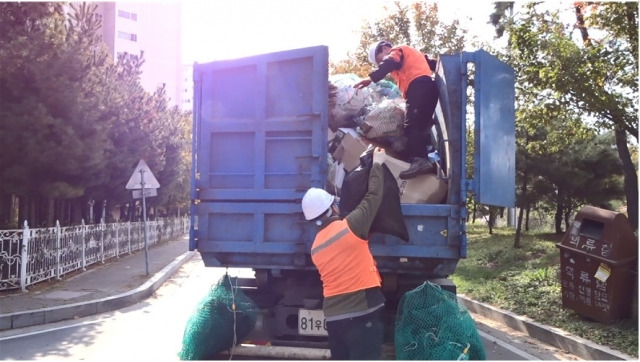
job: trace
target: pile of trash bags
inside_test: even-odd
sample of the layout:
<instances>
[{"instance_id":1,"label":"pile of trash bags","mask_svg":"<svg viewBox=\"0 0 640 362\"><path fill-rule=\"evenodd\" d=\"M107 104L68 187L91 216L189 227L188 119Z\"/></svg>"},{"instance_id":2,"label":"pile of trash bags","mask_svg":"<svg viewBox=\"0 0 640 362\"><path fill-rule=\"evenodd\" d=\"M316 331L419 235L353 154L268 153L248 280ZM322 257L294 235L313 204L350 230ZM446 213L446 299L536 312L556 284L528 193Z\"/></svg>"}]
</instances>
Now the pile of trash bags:
<instances>
[{"instance_id":1,"label":"pile of trash bags","mask_svg":"<svg viewBox=\"0 0 640 362\"><path fill-rule=\"evenodd\" d=\"M400 203L441 203L446 196L447 182L433 174L422 175L409 180L399 179L399 173L409 167L410 162L406 153L407 139L404 135L404 126L406 111L406 104L397 85L384 79L361 89L357 89L353 87L362 79L354 74L337 74L329 76L329 101L328 178L327 191L341 198L344 190L353 191L353 185L347 185L350 173L363 171L366 167L361 158L369 148L378 146L385 148L388 157L386 163L396 181L400 195ZM435 162L439 161L437 150L429 153L429 157ZM357 203L358 199L352 200Z\"/></svg>"},{"instance_id":2,"label":"pile of trash bags","mask_svg":"<svg viewBox=\"0 0 640 362\"><path fill-rule=\"evenodd\" d=\"M384 80L361 89L352 87L362 79L354 74L337 74L329 77L330 87L329 100L329 127L334 133L340 128L351 128L358 129L367 139L376 140L384 142L401 136L405 115L405 103L397 86L392 82Z\"/></svg>"},{"instance_id":3,"label":"pile of trash bags","mask_svg":"<svg viewBox=\"0 0 640 362\"><path fill-rule=\"evenodd\" d=\"M396 155L400 155L406 146L406 140L403 136L403 131L406 108L405 102L397 85L385 79L361 89L352 87L362 79L354 74L349 73L329 76L329 127L332 132L336 132L341 128L351 128L366 139L374 142L378 145L394 151Z\"/></svg>"}]
</instances>

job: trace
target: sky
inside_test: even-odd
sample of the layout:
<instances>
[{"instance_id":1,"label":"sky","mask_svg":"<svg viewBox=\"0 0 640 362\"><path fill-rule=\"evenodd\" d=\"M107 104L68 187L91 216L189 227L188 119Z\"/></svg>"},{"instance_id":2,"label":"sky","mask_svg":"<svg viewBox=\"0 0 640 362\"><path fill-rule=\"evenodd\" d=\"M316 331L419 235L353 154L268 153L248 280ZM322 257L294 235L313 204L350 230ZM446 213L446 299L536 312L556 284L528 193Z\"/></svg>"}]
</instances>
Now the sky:
<instances>
[{"instance_id":1,"label":"sky","mask_svg":"<svg viewBox=\"0 0 640 362\"><path fill-rule=\"evenodd\" d=\"M255 54L321 45L328 45L330 61L338 61L345 58L348 51L353 51L359 42L359 33L364 21L371 21L379 19L383 13L383 5L393 5L393 0L210 0L206 1L194 0L182 0L182 22L183 64L203 63L220 59L231 59ZM440 12L443 17L456 15L461 18L468 16L474 17L472 24L478 32L485 32L492 35L494 30L486 23L493 8L490 1L448 1L440 2ZM401 2L413 3L414 1L402 0Z\"/></svg>"}]
</instances>

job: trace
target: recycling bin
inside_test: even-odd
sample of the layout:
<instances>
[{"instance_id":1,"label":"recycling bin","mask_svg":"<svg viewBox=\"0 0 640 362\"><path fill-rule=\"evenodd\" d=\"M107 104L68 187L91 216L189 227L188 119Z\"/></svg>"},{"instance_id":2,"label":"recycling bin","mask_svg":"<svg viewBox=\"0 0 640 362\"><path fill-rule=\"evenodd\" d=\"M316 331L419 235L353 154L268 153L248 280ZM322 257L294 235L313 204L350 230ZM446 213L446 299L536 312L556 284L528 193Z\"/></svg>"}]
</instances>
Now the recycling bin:
<instances>
[{"instance_id":1,"label":"recycling bin","mask_svg":"<svg viewBox=\"0 0 640 362\"><path fill-rule=\"evenodd\" d=\"M591 206L584 206L577 214L570 228L560 243L556 244L560 251L560 264L562 296L562 304L564 308L572 309L579 314L605 324L629 317L632 311L632 303L636 289L638 242L629 221L626 216L620 213Z\"/></svg>"}]
</instances>

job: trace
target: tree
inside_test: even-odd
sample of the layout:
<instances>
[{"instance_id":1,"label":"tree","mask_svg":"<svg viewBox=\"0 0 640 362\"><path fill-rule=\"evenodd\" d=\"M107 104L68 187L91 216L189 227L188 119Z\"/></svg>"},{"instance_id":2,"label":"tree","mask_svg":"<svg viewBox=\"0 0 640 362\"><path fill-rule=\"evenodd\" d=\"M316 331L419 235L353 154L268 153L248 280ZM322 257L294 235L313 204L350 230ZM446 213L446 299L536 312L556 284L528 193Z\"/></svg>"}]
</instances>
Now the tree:
<instances>
[{"instance_id":1,"label":"tree","mask_svg":"<svg viewBox=\"0 0 640 362\"><path fill-rule=\"evenodd\" d=\"M0 141L6 149L0 156L0 224L15 223L19 220L29 220L30 225L52 225L55 217L64 223L79 223L87 203L99 200L110 205L133 204L124 186L139 159L144 158L152 169L158 173L173 195L173 205L184 205L188 192L185 175L172 170L188 170L188 156L190 148L184 138L188 133L188 115L175 108L169 109L164 89L160 88L153 94L144 91L140 83L141 66L144 62L143 55L122 54L114 63L99 38L100 22L94 15L97 4L73 3L69 14L65 14L61 3L0 3L0 66L4 70L0 75ZM168 200L159 197L149 203L161 202L172 205ZM99 221L98 207L94 211Z\"/></svg>"},{"instance_id":2,"label":"tree","mask_svg":"<svg viewBox=\"0 0 640 362\"><path fill-rule=\"evenodd\" d=\"M2 123L0 140L7 149L0 158L4 191L22 197L22 219L29 215L37 224L47 221L37 206L41 199L66 198L75 197L83 193L88 181L98 179L103 172L101 158L94 150L106 146L107 141L99 127L100 123L90 117L96 113L86 113L95 106L79 85L88 77L97 58L83 57L82 44L71 38L65 30L61 6L57 4L18 4L3 4L5 12L1 22L14 37L3 39L2 48L7 50L0 59L4 69L10 69L2 75L0 104ZM27 15L24 21L19 15L41 14L41 18L33 18Z\"/></svg>"},{"instance_id":3,"label":"tree","mask_svg":"<svg viewBox=\"0 0 640 362\"><path fill-rule=\"evenodd\" d=\"M560 20L557 11L539 11L536 3L526 4L521 18L513 19L513 25L507 25L510 47L508 51L511 64L520 69L518 81L533 89L540 91L547 101L565 109L574 109L592 118L594 125L603 132L610 130L614 132L620 162L624 175L625 189L629 218L637 229L637 218L638 190L636 169L631 157L627 135L633 136L637 140L637 77L638 71L637 48L637 33L635 39L629 30L637 29L637 3L630 6L626 3L601 3L588 18L599 19L593 23L624 14L618 21L603 23L601 29L607 36L600 41L576 43ZM577 24L582 37L589 34Z\"/></svg>"},{"instance_id":4,"label":"tree","mask_svg":"<svg viewBox=\"0 0 640 362\"><path fill-rule=\"evenodd\" d=\"M585 24L581 22L583 10L587 3L576 2L575 6L577 18L585 46L589 56L590 65L602 64L605 72L601 73L602 82L598 82L598 95L594 97L578 97L578 102L587 103L586 111L602 120L608 129L613 129L615 133L615 139L625 178L624 185L627 198L627 208L630 220L636 230L638 226L638 182L636 164L632 160L628 145L627 134L634 136L637 145L638 137L638 126L637 122L638 104L638 2L610 3L592 6L594 10L589 17L594 26L598 27L607 33L608 37L599 42L597 46L593 46ZM610 64L614 64L614 74L606 72ZM608 109L602 107L613 107Z\"/></svg>"},{"instance_id":5,"label":"tree","mask_svg":"<svg viewBox=\"0 0 640 362\"><path fill-rule=\"evenodd\" d=\"M392 4L384 7L384 11L379 20L364 23L359 44L356 48L355 55L348 52L348 59L332 64L330 69L332 74L343 73L354 73L362 77L367 76L372 70L372 66L369 62L367 54L370 46L376 41L385 40L389 41L393 44L406 44L414 47L434 58L440 54L453 54L461 52L467 40L467 31L460 23L459 19L455 19L450 23L443 23L440 19L437 3L417 2L409 4L396 1Z\"/></svg>"},{"instance_id":6,"label":"tree","mask_svg":"<svg viewBox=\"0 0 640 362\"><path fill-rule=\"evenodd\" d=\"M514 2L494 2L494 11L489 17L489 23L493 25L495 29L497 39L503 36L505 29L505 23L508 22L507 11L509 12L510 16L513 16Z\"/></svg>"}]
</instances>

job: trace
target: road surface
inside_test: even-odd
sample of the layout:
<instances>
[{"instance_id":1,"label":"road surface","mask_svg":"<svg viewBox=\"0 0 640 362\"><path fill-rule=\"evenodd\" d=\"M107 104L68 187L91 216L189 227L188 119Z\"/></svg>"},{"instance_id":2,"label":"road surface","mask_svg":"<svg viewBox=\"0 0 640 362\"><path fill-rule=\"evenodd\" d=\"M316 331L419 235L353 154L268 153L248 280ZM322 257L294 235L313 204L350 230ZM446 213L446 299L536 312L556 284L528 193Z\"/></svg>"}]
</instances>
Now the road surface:
<instances>
[{"instance_id":1,"label":"road surface","mask_svg":"<svg viewBox=\"0 0 640 362\"><path fill-rule=\"evenodd\" d=\"M221 268L205 268L197 253L191 260L183 265L178 272L156 291L154 296L140 303L116 311L79 319L0 332L0 359L5 360L145 360L179 360L178 353L182 346L182 339L185 325L200 300L207 294L208 290L226 271ZM483 341L488 360L580 360L578 358L541 343L513 330L477 315L473 314ZM237 351L233 359L269 359L262 356L242 356L244 348ZM236 276L252 276L249 270L229 270L229 274ZM302 349L292 356L296 359L302 359L306 356ZM387 346L386 350L393 350L393 346Z\"/></svg>"}]
</instances>

